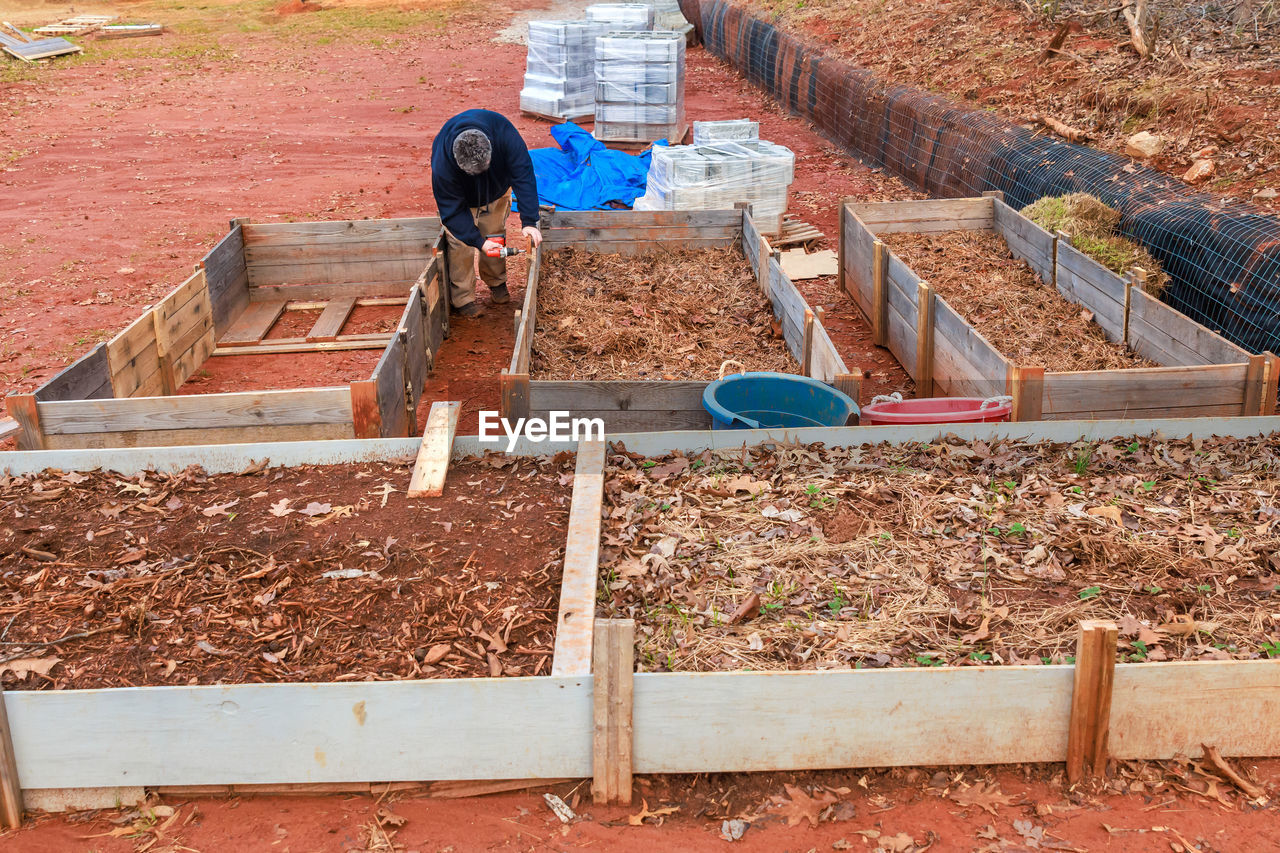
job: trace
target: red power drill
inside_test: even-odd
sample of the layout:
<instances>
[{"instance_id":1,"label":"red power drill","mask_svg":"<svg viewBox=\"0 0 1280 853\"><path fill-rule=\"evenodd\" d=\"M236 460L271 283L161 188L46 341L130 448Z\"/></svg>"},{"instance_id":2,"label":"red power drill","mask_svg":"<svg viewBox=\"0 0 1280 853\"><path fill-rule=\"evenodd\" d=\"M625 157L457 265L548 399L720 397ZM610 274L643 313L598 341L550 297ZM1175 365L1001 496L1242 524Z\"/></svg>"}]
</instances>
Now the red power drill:
<instances>
[{"instance_id":1,"label":"red power drill","mask_svg":"<svg viewBox=\"0 0 1280 853\"><path fill-rule=\"evenodd\" d=\"M523 253L524 250L517 248L510 248L505 245L505 234L486 235L487 240L500 244L500 248L487 250L485 254L490 257L503 258L514 256Z\"/></svg>"}]
</instances>

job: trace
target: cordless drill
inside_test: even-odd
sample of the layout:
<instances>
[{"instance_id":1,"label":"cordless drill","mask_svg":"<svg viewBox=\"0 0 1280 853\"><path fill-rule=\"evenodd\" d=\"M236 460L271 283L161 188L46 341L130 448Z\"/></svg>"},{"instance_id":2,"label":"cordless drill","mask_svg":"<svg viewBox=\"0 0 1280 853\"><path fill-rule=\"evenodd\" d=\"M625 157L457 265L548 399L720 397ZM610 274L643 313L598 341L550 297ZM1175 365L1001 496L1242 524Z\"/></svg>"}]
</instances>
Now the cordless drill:
<instances>
[{"instance_id":1,"label":"cordless drill","mask_svg":"<svg viewBox=\"0 0 1280 853\"><path fill-rule=\"evenodd\" d=\"M486 235L486 240L501 244L499 248L486 251L486 255L490 257L503 258L514 256L523 253L524 250L517 248L510 248L505 245L505 234Z\"/></svg>"}]
</instances>

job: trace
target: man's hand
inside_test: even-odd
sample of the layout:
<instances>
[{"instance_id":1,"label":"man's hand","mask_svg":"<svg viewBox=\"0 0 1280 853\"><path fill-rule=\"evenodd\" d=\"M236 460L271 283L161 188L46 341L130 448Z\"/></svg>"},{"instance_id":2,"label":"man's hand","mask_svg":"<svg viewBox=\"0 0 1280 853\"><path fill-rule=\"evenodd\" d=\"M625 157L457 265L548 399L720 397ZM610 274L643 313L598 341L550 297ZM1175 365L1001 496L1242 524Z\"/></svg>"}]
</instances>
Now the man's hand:
<instances>
[{"instance_id":1,"label":"man's hand","mask_svg":"<svg viewBox=\"0 0 1280 853\"><path fill-rule=\"evenodd\" d=\"M531 226L526 226L522 228L522 234L528 238L531 248L537 248L541 243L543 238L541 232L537 227Z\"/></svg>"},{"instance_id":2,"label":"man's hand","mask_svg":"<svg viewBox=\"0 0 1280 853\"><path fill-rule=\"evenodd\" d=\"M483 244L481 250L486 256L496 257L499 250L503 247L502 244L490 239L486 239Z\"/></svg>"}]
</instances>

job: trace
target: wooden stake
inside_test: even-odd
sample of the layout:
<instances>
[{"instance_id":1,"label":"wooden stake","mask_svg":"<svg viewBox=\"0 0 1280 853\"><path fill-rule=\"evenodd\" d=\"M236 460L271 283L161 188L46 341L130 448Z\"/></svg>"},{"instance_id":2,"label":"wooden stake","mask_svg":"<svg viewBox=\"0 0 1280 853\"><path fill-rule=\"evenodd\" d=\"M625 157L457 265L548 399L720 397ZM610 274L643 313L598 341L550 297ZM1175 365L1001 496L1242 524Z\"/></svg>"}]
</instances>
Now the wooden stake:
<instances>
[{"instance_id":1,"label":"wooden stake","mask_svg":"<svg viewBox=\"0 0 1280 853\"><path fill-rule=\"evenodd\" d=\"M858 373L836 374L831 384L833 387L849 396L856 404L860 404L860 395L862 375ZM848 425L856 425L858 421L858 415L852 415Z\"/></svg>"},{"instance_id":2,"label":"wooden stake","mask_svg":"<svg viewBox=\"0 0 1280 853\"><path fill-rule=\"evenodd\" d=\"M1266 380L1265 374L1267 359L1265 355L1251 355L1249 359L1246 373L1244 401L1241 412L1242 416L1250 416L1264 413L1265 398L1264 387Z\"/></svg>"},{"instance_id":3,"label":"wooden stake","mask_svg":"<svg viewBox=\"0 0 1280 853\"><path fill-rule=\"evenodd\" d=\"M769 261L774 253L766 237L761 235L757 271L758 286L767 299L770 295L769 276Z\"/></svg>"},{"instance_id":4,"label":"wooden stake","mask_svg":"<svg viewBox=\"0 0 1280 853\"><path fill-rule=\"evenodd\" d=\"M17 436L17 443L19 450L36 450L45 449L45 439L41 429L36 397L29 394L12 394L6 397L6 406L9 413L21 428Z\"/></svg>"},{"instance_id":5,"label":"wooden stake","mask_svg":"<svg viewBox=\"0 0 1280 853\"><path fill-rule=\"evenodd\" d=\"M443 492L460 410L460 401L439 401L432 403L420 447L406 495L411 498L440 496Z\"/></svg>"},{"instance_id":6,"label":"wooden stake","mask_svg":"<svg viewBox=\"0 0 1280 853\"><path fill-rule=\"evenodd\" d=\"M1118 632L1114 622L1099 620L1087 620L1081 623L1077 648L1066 763L1068 780L1074 784L1083 777L1087 766L1097 775L1105 770Z\"/></svg>"},{"instance_id":7,"label":"wooden stake","mask_svg":"<svg viewBox=\"0 0 1280 853\"><path fill-rule=\"evenodd\" d=\"M888 313L886 271L887 265L887 248L883 242L877 239L873 246L873 260L872 275L873 297L872 307L873 343L881 347L888 347Z\"/></svg>"},{"instance_id":8,"label":"wooden stake","mask_svg":"<svg viewBox=\"0 0 1280 853\"><path fill-rule=\"evenodd\" d=\"M934 295L927 282L920 281L917 290L918 303L916 353L916 382L918 397L933 397L933 370L934 330L933 325L934 303Z\"/></svg>"},{"instance_id":9,"label":"wooden stake","mask_svg":"<svg viewBox=\"0 0 1280 853\"><path fill-rule=\"evenodd\" d=\"M381 416L377 400L377 383L372 380L351 381L350 388L352 405L354 436L359 439L381 438Z\"/></svg>"},{"instance_id":10,"label":"wooden stake","mask_svg":"<svg viewBox=\"0 0 1280 853\"><path fill-rule=\"evenodd\" d=\"M1146 292L1147 272L1139 267L1133 267L1125 281L1125 297L1123 313L1123 341L1127 347L1130 341L1129 331L1132 299L1132 291L1135 286L1141 291Z\"/></svg>"},{"instance_id":11,"label":"wooden stake","mask_svg":"<svg viewBox=\"0 0 1280 853\"><path fill-rule=\"evenodd\" d=\"M1012 365L1009 372L1008 389L1013 398L1011 421L1028 421L1041 420L1043 411L1044 367L1021 367Z\"/></svg>"},{"instance_id":12,"label":"wooden stake","mask_svg":"<svg viewBox=\"0 0 1280 853\"><path fill-rule=\"evenodd\" d=\"M23 801L5 700L5 693L0 690L0 813L5 829L18 829L22 824Z\"/></svg>"},{"instance_id":13,"label":"wooden stake","mask_svg":"<svg viewBox=\"0 0 1280 853\"><path fill-rule=\"evenodd\" d=\"M592 796L596 804L630 804L632 798L634 620L596 619L592 662L594 711Z\"/></svg>"},{"instance_id":14,"label":"wooden stake","mask_svg":"<svg viewBox=\"0 0 1280 853\"><path fill-rule=\"evenodd\" d=\"M530 382L527 374L510 374L504 368L500 377L500 411L501 417L514 422L519 419L528 417L530 410Z\"/></svg>"},{"instance_id":15,"label":"wooden stake","mask_svg":"<svg viewBox=\"0 0 1280 853\"><path fill-rule=\"evenodd\" d=\"M1264 353L1266 360L1265 378L1261 403L1261 414L1265 416L1275 415L1277 406L1278 383L1280 383L1280 358L1268 351Z\"/></svg>"},{"instance_id":16,"label":"wooden stake","mask_svg":"<svg viewBox=\"0 0 1280 853\"><path fill-rule=\"evenodd\" d=\"M176 394L177 384L170 347L171 343L158 310L152 310L151 312L162 384L162 395L169 396Z\"/></svg>"},{"instance_id":17,"label":"wooden stake","mask_svg":"<svg viewBox=\"0 0 1280 853\"><path fill-rule=\"evenodd\" d=\"M847 210L846 209L847 199L842 199L839 206L838 219L837 282L839 292L848 292L845 273L846 239L845 235Z\"/></svg>"},{"instance_id":18,"label":"wooden stake","mask_svg":"<svg viewBox=\"0 0 1280 853\"><path fill-rule=\"evenodd\" d=\"M1003 202L1005 197L1004 191L995 190L990 191L985 191L982 193L982 197L995 199Z\"/></svg>"},{"instance_id":19,"label":"wooden stake","mask_svg":"<svg viewBox=\"0 0 1280 853\"><path fill-rule=\"evenodd\" d=\"M812 309L806 307L803 324L802 356L801 360L802 374L807 377L812 375L812 358L815 315Z\"/></svg>"}]
</instances>

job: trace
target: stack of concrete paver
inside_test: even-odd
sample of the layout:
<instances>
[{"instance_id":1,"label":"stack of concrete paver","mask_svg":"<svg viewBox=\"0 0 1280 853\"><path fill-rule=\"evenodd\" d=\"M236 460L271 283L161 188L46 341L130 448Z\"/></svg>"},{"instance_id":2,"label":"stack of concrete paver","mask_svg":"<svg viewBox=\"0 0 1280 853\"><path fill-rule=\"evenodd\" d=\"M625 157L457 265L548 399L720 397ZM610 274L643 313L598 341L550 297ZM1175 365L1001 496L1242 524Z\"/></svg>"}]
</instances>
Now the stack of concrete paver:
<instances>
[{"instance_id":1,"label":"stack of concrete paver","mask_svg":"<svg viewBox=\"0 0 1280 853\"><path fill-rule=\"evenodd\" d=\"M550 20L529 22L527 65L523 88L520 93L520 109L550 118L575 119L593 116L595 105L595 40L606 31L606 25L589 21Z\"/></svg>"},{"instance_id":2,"label":"stack of concrete paver","mask_svg":"<svg viewBox=\"0 0 1280 853\"><path fill-rule=\"evenodd\" d=\"M681 141L687 127L684 114L685 36L673 31L611 32L596 39L596 101L594 136L603 141L641 143L664 139L674 142Z\"/></svg>"}]
</instances>

